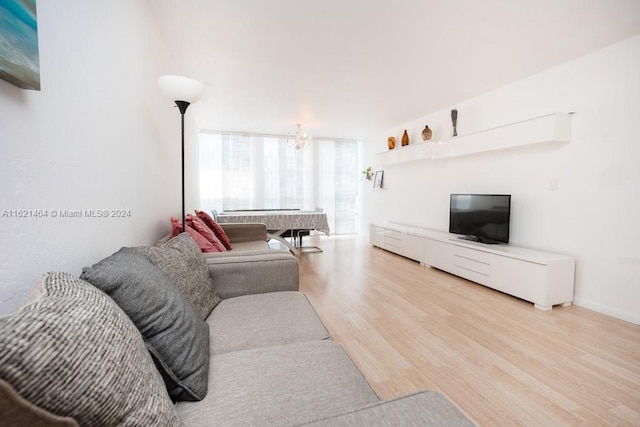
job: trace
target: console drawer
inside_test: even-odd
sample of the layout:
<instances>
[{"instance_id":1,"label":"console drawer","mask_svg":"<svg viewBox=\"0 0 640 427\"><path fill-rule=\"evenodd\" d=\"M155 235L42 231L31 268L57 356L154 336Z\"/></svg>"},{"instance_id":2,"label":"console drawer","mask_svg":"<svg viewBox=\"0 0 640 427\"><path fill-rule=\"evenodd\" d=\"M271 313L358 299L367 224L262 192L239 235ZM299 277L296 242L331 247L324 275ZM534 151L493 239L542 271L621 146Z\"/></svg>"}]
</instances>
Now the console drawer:
<instances>
[{"instance_id":1,"label":"console drawer","mask_svg":"<svg viewBox=\"0 0 640 427\"><path fill-rule=\"evenodd\" d=\"M453 254L453 273L460 276L484 285L488 285L491 280L492 270L492 257L487 253L471 249L459 247L454 247Z\"/></svg>"},{"instance_id":2,"label":"console drawer","mask_svg":"<svg viewBox=\"0 0 640 427\"><path fill-rule=\"evenodd\" d=\"M384 233L385 234L385 238L395 239L399 240L402 239L402 233L398 231L394 230L390 230L386 229Z\"/></svg>"},{"instance_id":3,"label":"console drawer","mask_svg":"<svg viewBox=\"0 0 640 427\"><path fill-rule=\"evenodd\" d=\"M491 254L487 252L472 249L456 246L454 246L454 255L486 264L490 264L495 257Z\"/></svg>"},{"instance_id":4,"label":"console drawer","mask_svg":"<svg viewBox=\"0 0 640 427\"><path fill-rule=\"evenodd\" d=\"M391 247L396 249L400 249L402 246L402 240L397 238L392 237L385 235L384 240L384 246L387 247Z\"/></svg>"},{"instance_id":5,"label":"console drawer","mask_svg":"<svg viewBox=\"0 0 640 427\"><path fill-rule=\"evenodd\" d=\"M489 277L491 272L491 264L457 255L454 255L454 266L464 269Z\"/></svg>"}]
</instances>

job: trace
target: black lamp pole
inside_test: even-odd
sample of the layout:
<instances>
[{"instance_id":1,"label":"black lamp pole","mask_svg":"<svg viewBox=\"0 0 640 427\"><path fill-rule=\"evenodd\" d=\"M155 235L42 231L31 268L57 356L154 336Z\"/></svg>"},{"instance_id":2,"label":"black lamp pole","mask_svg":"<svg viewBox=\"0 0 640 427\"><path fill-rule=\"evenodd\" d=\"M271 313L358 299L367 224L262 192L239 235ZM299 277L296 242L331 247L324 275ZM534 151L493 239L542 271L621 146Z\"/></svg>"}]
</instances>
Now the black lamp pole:
<instances>
[{"instance_id":1,"label":"black lamp pole","mask_svg":"<svg viewBox=\"0 0 640 427\"><path fill-rule=\"evenodd\" d=\"M181 117L181 141L182 153L181 157L182 189L182 231L185 232L186 231L185 224L185 161L185 143L184 134L185 136L184 127L184 116L187 109L190 103L186 101L179 101L174 101L178 107L180 111Z\"/></svg>"}]
</instances>

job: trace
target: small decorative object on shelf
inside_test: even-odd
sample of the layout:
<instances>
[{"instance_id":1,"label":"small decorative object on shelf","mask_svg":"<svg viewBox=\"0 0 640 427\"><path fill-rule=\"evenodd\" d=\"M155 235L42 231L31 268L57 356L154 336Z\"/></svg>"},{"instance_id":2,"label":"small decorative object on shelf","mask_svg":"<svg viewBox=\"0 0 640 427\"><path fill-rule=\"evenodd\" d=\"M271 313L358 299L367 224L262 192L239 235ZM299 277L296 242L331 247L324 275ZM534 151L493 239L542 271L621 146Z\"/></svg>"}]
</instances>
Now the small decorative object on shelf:
<instances>
[{"instance_id":1,"label":"small decorative object on shelf","mask_svg":"<svg viewBox=\"0 0 640 427\"><path fill-rule=\"evenodd\" d=\"M422 137L423 141L426 141L431 139L432 135L432 130L430 129L429 128L427 124L422 132Z\"/></svg>"},{"instance_id":2,"label":"small decorative object on shelf","mask_svg":"<svg viewBox=\"0 0 640 427\"><path fill-rule=\"evenodd\" d=\"M406 146L409 145L409 138L406 128L402 136L401 143L402 146Z\"/></svg>"},{"instance_id":3,"label":"small decorative object on shelf","mask_svg":"<svg viewBox=\"0 0 640 427\"><path fill-rule=\"evenodd\" d=\"M373 175L372 167L370 166L369 166L364 170L363 169L362 174L364 174L366 179L370 181Z\"/></svg>"},{"instance_id":4,"label":"small decorative object on shelf","mask_svg":"<svg viewBox=\"0 0 640 427\"><path fill-rule=\"evenodd\" d=\"M391 150L395 148L396 141L395 137L391 136L389 136L387 142L389 150Z\"/></svg>"},{"instance_id":5,"label":"small decorative object on shelf","mask_svg":"<svg viewBox=\"0 0 640 427\"><path fill-rule=\"evenodd\" d=\"M452 130L452 136L457 136L457 120L458 114L457 109L453 109L451 110Z\"/></svg>"}]
</instances>

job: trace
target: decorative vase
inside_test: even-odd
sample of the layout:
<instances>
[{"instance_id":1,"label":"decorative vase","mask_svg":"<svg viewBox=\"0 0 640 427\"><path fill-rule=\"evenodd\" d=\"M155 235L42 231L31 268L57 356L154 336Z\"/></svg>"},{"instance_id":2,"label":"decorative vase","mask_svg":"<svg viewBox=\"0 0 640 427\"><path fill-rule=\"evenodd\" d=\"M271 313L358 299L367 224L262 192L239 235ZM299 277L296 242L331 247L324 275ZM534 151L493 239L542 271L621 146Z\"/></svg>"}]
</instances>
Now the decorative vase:
<instances>
[{"instance_id":1,"label":"decorative vase","mask_svg":"<svg viewBox=\"0 0 640 427\"><path fill-rule=\"evenodd\" d=\"M422 132L422 137L423 141L431 140L432 134L431 128L430 130L427 124Z\"/></svg>"},{"instance_id":2,"label":"decorative vase","mask_svg":"<svg viewBox=\"0 0 640 427\"><path fill-rule=\"evenodd\" d=\"M409 137L406 129L405 128L403 135L402 134L401 145L404 146L409 145Z\"/></svg>"},{"instance_id":3,"label":"decorative vase","mask_svg":"<svg viewBox=\"0 0 640 427\"><path fill-rule=\"evenodd\" d=\"M457 109L453 109L452 111L451 109L452 128L452 136L457 136L457 120L458 114Z\"/></svg>"},{"instance_id":4,"label":"decorative vase","mask_svg":"<svg viewBox=\"0 0 640 427\"><path fill-rule=\"evenodd\" d=\"M389 150L391 150L395 148L395 145L396 141L395 137L391 136L389 136L387 142Z\"/></svg>"}]
</instances>

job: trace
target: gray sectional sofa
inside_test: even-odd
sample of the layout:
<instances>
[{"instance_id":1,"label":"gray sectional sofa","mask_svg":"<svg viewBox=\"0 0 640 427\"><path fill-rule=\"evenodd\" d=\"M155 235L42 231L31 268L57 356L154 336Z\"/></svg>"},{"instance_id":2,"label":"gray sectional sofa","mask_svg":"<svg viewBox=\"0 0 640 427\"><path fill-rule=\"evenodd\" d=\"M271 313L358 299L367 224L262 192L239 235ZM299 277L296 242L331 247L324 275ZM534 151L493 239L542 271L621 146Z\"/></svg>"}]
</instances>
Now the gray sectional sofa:
<instances>
[{"instance_id":1,"label":"gray sectional sofa","mask_svg":"<svg viewBox=\"0 0 640 427\"><path fill-rule=\"evenodd\" d=\"M80 278L64 273L48 273L19 311L0 319L0 411L4 425L258 426L291 425L333 426L412 425L470 426L474 424L452 403L440 393L429 391L382 402L342 347L334 341L304 294L298 291L297 277L285 281L276 275L249 275L240 287L227 279L222 262L208 262L185 232L160 247L125 248L86 269Z\"/></svg>"}]
</instances>

